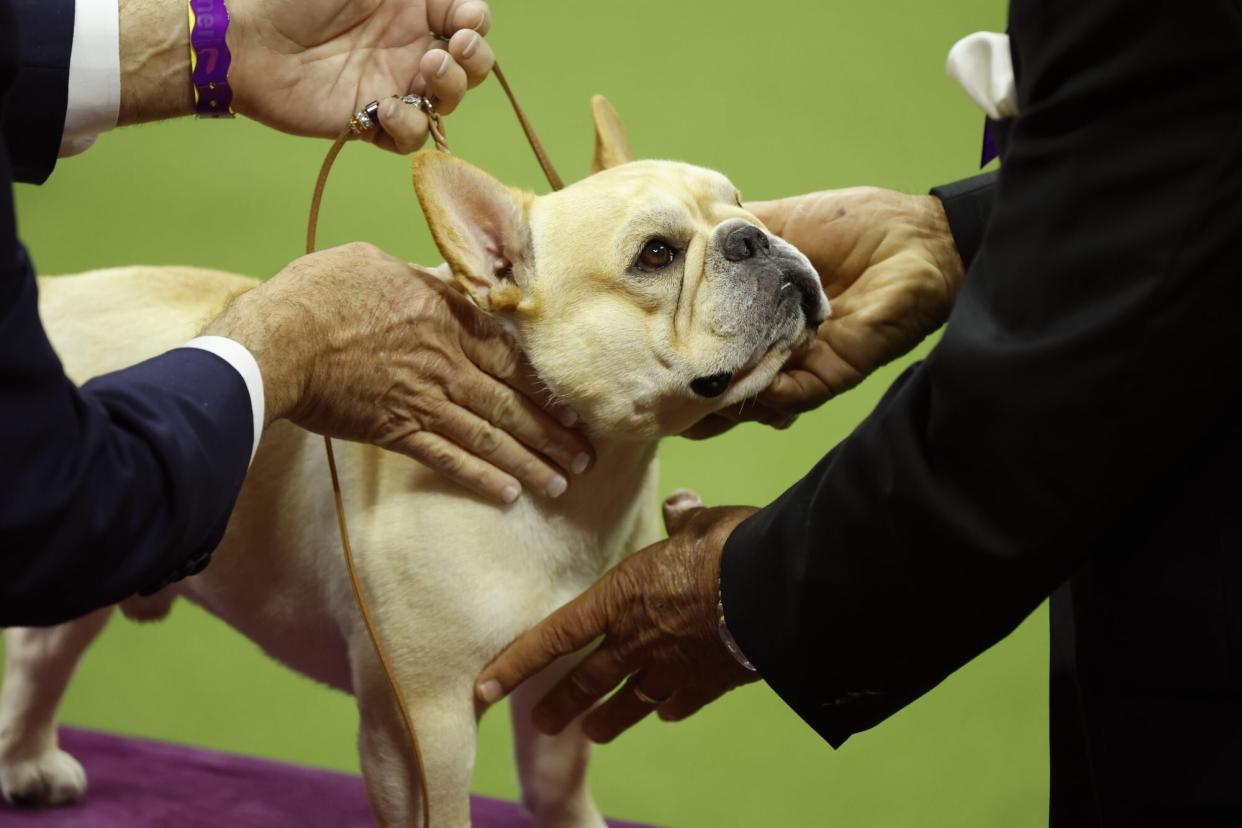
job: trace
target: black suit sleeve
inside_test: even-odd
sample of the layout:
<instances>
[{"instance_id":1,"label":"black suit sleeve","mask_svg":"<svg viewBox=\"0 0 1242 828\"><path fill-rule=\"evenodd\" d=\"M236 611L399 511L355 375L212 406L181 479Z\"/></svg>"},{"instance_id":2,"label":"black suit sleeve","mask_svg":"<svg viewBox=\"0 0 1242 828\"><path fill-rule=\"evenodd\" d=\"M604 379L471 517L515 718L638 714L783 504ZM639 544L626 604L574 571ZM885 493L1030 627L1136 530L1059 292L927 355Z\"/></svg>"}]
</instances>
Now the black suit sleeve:
<instances>
[{"instance_id":1,"label":"black suit sleeve","mask_svg":"<svg viewBox=\"0 0 1242 828\"><path fill-rule=\"evenodd\" d=\"M723 599L730 630L767 681L809 724L834 745L890 715L1012 630L1093 551L1107 549L1117 527L1156 518L1132 509L1148 489L1175 479L1188 456L1214 434L1236 433L1242 354L1236 339L1242 292L1242 9L1230 0L1196 3L1194 12L1156 4L1138 16L1121 0L1071 4L1013 0L1010 31L1023 71L1018 78L1022 116L1014 123L987 233L940 342L925 362L909 370L859 428L780 499L737 528L721 560Z\"/></svg>"},{"instance_id":2,"label":"black suit sleeve","mask_svg":"<svg viewBox=\"0 0 1242 828\"><path fill-rule=\"evenodd\" d=\"M981 245L990 219L995 198L996 172L988 172L971 178L933 188L931 194L941 199L959 253L967 269L972 264Z\"/></svg>"},{"instance_id":3,"label":"black suit sleeve","mask_svg":"<svg viewBox=\"0 0 1242 828\"><path fill-rule=\"evenodd\" d=\"M180 349L120 372L97 378L79 390L66 376L39 322L35 273L16 235L8 135L0 148L0 626L57 623L199 569L220 538L246 470L252 444L252 406L243 380L228 363L207 352ZM57 102L54 95L31 97L28 110L16 110L5 89L17 71L18 34L9 0L0 0L0 100L8 123L57 116L36 107ZM14 154L35 179L42 174L60 139L59 127L43 136L47 145L22 144L29 135L17 134ZM39 1L53 17L65 4ZM41 16L27 6L21 25Z\"/></svg>"}]
</instances>

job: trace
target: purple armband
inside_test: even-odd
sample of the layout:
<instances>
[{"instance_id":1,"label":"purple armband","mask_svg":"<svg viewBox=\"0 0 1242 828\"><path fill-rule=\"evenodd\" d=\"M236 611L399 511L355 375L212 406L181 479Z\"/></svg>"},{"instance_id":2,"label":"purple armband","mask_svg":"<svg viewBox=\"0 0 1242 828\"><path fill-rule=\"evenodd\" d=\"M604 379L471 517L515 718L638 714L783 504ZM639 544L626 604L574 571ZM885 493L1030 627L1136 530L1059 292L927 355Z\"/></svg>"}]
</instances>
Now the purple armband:
<instances>
[{"instance_id":1,"label":"purple armband","mask_svg":"<svg viewBox=\"0 0 1242 828\"><path fill-rule=\"evenodd\" d=\"M227 78L232 56L225 41L230 19L224 0L188 0L189 9L192 80L195 92L196 111L199 117L232 117L232 91Z\"/></svg>"}]
</instances>

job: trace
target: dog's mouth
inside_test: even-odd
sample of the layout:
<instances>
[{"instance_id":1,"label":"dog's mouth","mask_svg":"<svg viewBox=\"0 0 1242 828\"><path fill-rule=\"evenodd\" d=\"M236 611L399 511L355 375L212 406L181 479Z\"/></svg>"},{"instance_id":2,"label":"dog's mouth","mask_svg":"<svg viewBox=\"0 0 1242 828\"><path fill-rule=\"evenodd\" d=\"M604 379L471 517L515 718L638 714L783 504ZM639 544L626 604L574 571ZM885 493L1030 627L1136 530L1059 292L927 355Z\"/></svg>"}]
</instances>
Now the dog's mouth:
<instances>
[{"instance_id":1,"label":"dog's mouth","mask_svg":"<svg viewBox=\"0 0 1242 828\"><path fill-rule=\"evenodd\" d=\"M773 337L766 348L737 369L700 376L691 381L690 388L694 394L703 399L716 399L724 396L733 389L746 388L747 392L742 396L753 396L763 390L761 386L765 387L790 358L807 350L813 342L825 316L818 303L811 304L809 313L804 299L794 297L791 293L788 301L797 301L799 305L799 316L805 317L805 324L799 324L795 331L789 331L791 319L787 317L774 325Z\"/></svg>"},{"instance_id":2,"label":"dog's mouth","mask_svg":"<svg viewBox=\"0 0 1242 828\"><path fill-rule=\"evenodd\" d=\"M779 292L778 304L782 307L797 307L807 328L815 331L825 321L826 315L822 307L818 294L818 285L812 286L803 278L793 275L784 277Z\"/></svg>"}]
</instances>

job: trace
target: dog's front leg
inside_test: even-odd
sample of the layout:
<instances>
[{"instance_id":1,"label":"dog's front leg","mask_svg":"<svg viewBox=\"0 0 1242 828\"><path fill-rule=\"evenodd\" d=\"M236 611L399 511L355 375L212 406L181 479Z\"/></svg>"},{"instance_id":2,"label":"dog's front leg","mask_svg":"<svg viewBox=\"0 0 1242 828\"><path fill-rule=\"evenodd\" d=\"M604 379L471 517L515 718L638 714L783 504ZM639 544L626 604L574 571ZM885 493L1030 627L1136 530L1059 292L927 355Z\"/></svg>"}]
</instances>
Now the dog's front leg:
<instances>
[{"instance_id":1,"label":"dog's front leg","mask_svg":"<svg viewBox=\"0 0 1242 828\"><path fill-rule=\"evenodd\" d=\"M418 789L415 765L401 717L379 665L367 641L365 655L354 668L354 686L360 713L359 754L370 803L379 825L392 828L421 825L421 797L426 794ZM420 688L408 700L426 769L433 826L437 828L467 828L470 824L469 791L476 752L478 718L470 685L463 682L460 687Z\"/></svg>"},{"instance_id":2,"label":"dog's front leg","mask_svg":"<svg viewBox=\"0 0 1242 828\"><path fill-rule=\"evenodd\" d=\"M108 607L62 625L48 628L12 628L5 630L5 667L3 689L0 693L0 791L8 802L26 805L59 805L77 800L86 789L86 775L76 759L58 748L55 714L64 691L84 650L105 626L114 608Z\"/></svg>"},{"instance_id":3,"label":"dog's front leg","mask_svg":"<svg viewBox=\"0 0 1242 828\"><path fill-rule=\"evenodd\" d=\"M558 734L550 737L541 733L532 724L531 712L538 701L582 656L574 655L558 662L524 683L509 697L518 770L524 805L532 815L538 828L605 828L605 823L590 794L586 782L590 745L582 731L580 717Z\"/></svg>"}]
</instances>

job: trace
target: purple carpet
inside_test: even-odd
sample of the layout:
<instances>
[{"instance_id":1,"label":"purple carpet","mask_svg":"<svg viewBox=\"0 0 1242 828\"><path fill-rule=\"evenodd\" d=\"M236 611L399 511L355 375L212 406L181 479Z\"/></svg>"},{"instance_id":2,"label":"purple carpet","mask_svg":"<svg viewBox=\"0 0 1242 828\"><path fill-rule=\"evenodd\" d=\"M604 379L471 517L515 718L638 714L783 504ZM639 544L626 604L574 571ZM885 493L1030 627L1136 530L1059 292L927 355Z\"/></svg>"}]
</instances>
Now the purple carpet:
<instances>
[{"instance_id":1,"label":"purple carpet","mask_svg":"<svg viewBox=\"0 0 1242 828\"><path fill-rule=\"evenodd\" d=\"M0 801L0 826L54 826L58 828L143 828L147 826L176 826L180 828L276 828L287 825L302 828L362 828L374 825L360 776L304 767L184 746L61 727L60 744L83 764L88 777L88 789L82 802L68 807L38 810L16 809ZM532 822L516 804L473 796L472 815L475 828L530 828ZM613 828L641 828L630 823L611 821Z\"/></svg>"}]
</instances>

